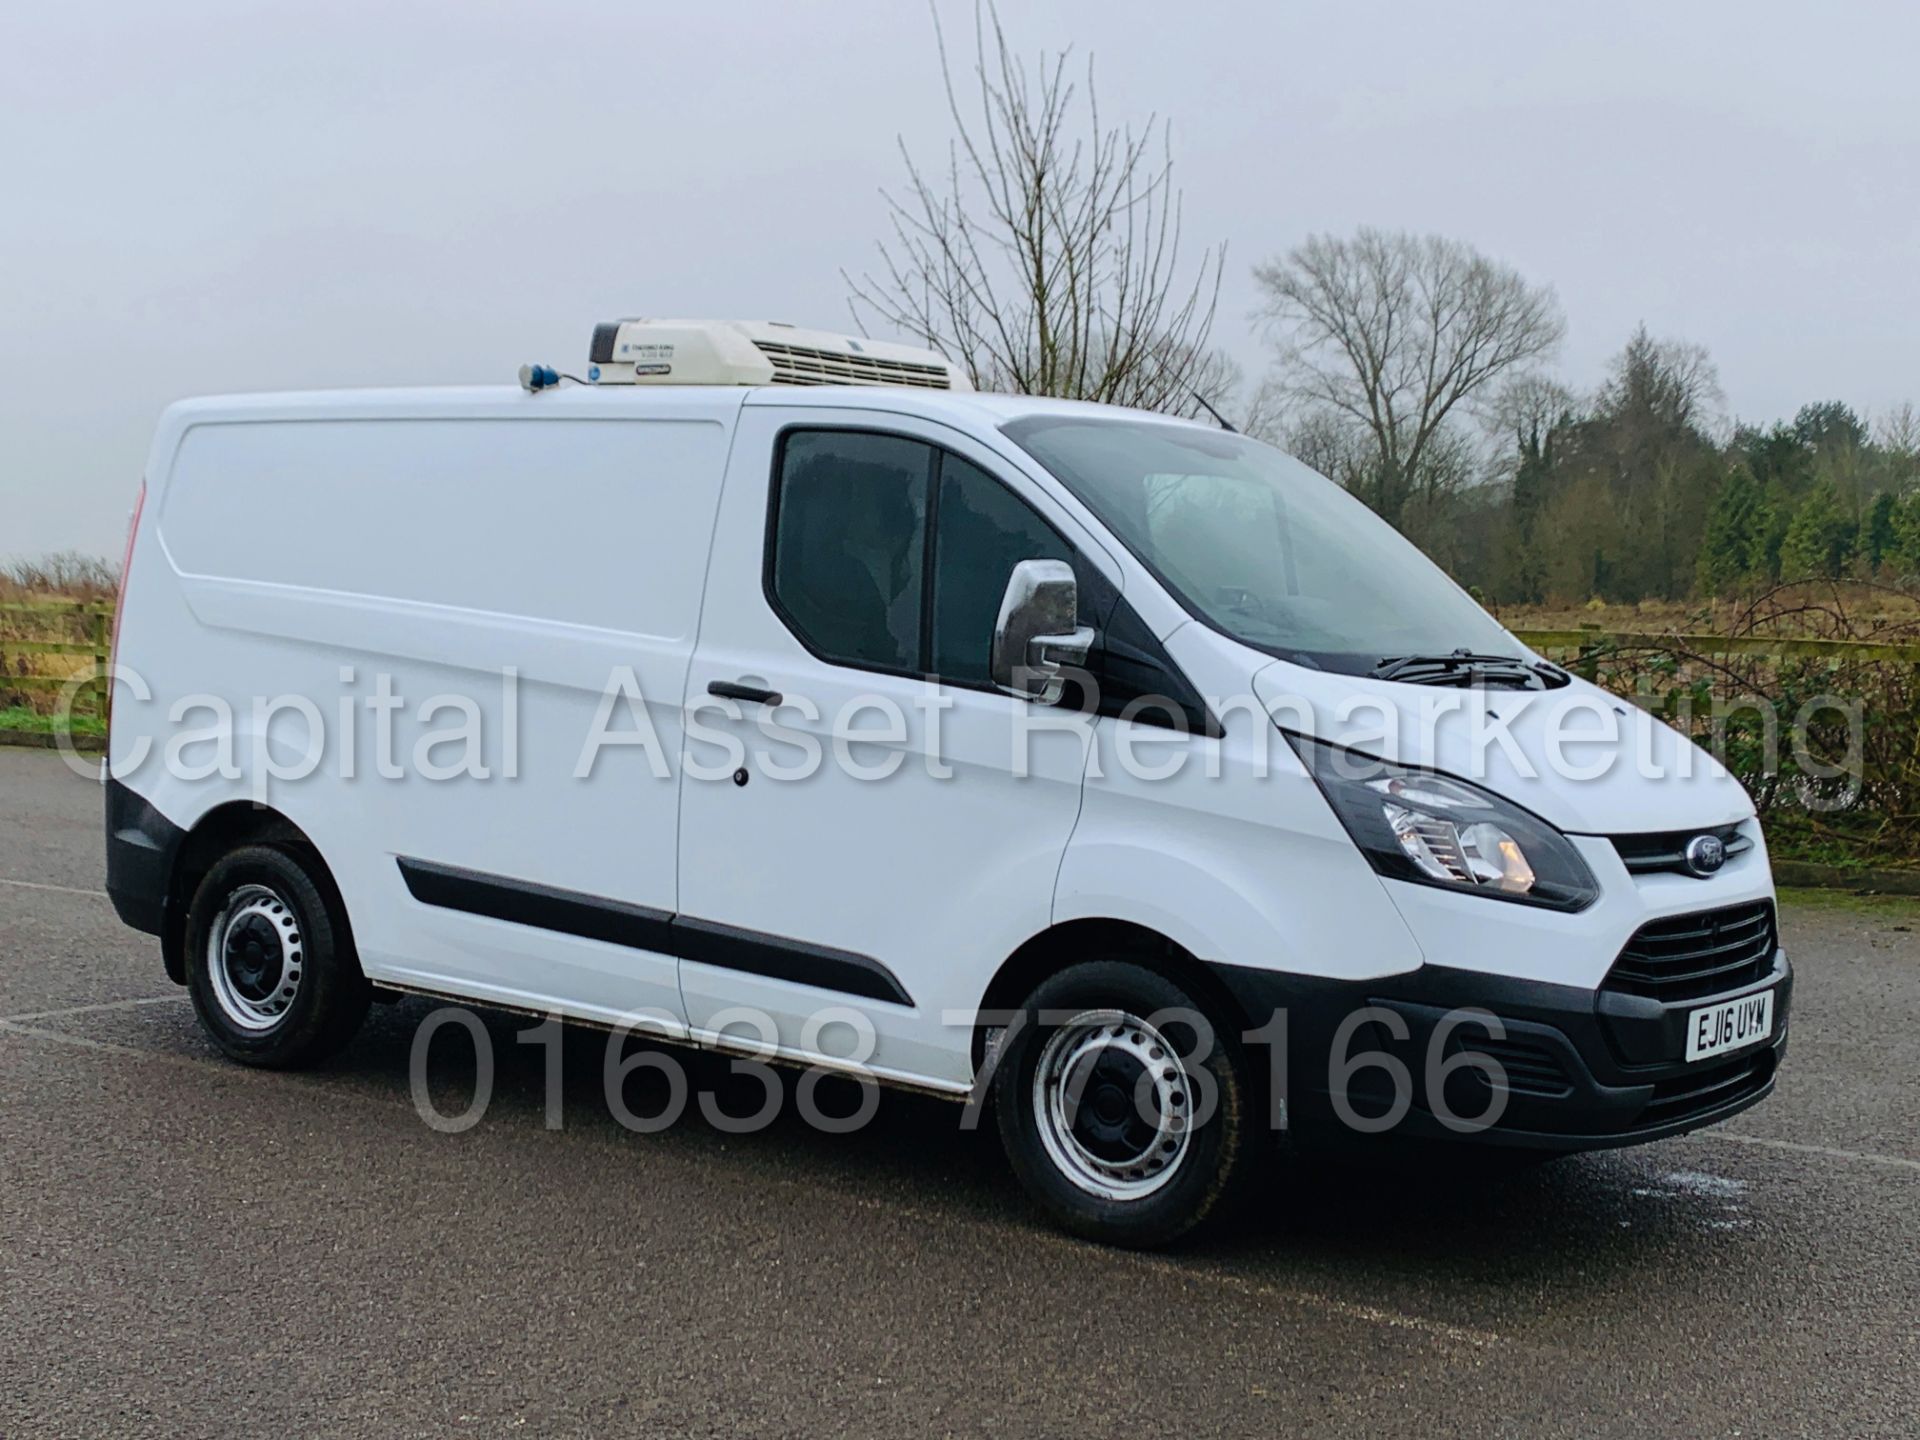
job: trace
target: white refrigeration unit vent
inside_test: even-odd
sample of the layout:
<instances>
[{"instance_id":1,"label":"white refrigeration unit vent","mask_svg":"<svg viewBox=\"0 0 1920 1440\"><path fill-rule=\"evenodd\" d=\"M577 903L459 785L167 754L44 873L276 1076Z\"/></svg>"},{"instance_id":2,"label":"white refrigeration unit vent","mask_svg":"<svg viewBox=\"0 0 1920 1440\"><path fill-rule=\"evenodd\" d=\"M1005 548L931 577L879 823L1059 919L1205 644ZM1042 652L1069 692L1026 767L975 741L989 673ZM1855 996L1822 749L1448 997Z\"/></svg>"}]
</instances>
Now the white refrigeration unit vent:
<instances>
[{"instance_id":1,"label":"white refrigeration unit vent","mask_svg":"<svg viewBox=\"0 0 1920 1440\"><path fill-rule=\"evenodd\" d=\"M943 356L931 350L770 322L628 319L597 324L593 333L588 378L594 384L902 386L938 390L971 390L968 378Z\"/></svg>"}]
</instances>

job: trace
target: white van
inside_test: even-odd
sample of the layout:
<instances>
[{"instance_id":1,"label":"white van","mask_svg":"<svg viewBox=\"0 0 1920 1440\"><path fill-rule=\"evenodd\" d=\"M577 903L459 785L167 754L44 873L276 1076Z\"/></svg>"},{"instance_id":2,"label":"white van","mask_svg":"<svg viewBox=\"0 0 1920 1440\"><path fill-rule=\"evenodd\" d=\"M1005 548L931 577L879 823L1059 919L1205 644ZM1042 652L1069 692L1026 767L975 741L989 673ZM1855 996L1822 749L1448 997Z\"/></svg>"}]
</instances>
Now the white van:
<instances>
[{"instance_id":1,"label":"white van","mask_svg":"<svg viewBox=\"0 0 1920 1440\"><path fill-rule=\"evenodd\" d=\"M1217 428L1109 407L972 392L937 354L777 326L623 321L596 331L591 383L513 387L267 395L180 403L161 419L129 545L106 787L108 889L124 921L153 934L215 1043L243 1064L301 1066L345 1044L373 999L422 994L743 1052L993 1106L1013 1169L1056 1222L1107 1241L1152 1245L1183 1232L1239 1187L1260 1147L1378 1132L1543 1155L1650 1140L1721 1120L1769 1094L1785 1044L1790 983L1764 844L1743 787L1675 731L1532 655L1413 547L1341 489L1267 446Z\"/></svg>"}]
</instances>

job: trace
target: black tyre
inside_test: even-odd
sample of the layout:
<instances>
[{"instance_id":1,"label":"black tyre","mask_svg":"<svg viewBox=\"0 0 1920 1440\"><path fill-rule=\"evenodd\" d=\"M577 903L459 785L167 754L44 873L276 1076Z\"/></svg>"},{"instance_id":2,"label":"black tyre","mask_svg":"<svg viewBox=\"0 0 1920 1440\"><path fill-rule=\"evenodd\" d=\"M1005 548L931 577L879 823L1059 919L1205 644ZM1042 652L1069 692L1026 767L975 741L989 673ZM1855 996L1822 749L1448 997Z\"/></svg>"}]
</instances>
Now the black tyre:
<instances>
[{"instance_id":1,"label":"black tyre","mask_svg":"<svg viewBox=\"0 0 1920 1440\"><path fill-rule=\"evenodd\" d=\"M361 973L336 891L317 858L303 850L255 843L235 850L214 864L193 895L187 915L185 955L189 991L201 1025L226 1055L240 1063L271 1068L296 1068L318 1062L342 1048L359 1028L370 1002L370 988Z\"/></svg>"},{"instance_id":2,"label":"black tyre","mask_svg":"<svg viewBox=\"0 0 1920 1440\"><path fill-rule=\"evenodd\" d=\"M1121 1246L1146 1248L1167 1244L1208 1218L1237 1189L1247 1168L1249 1107L1245 1065L1237 1038L1172 981L1130 963L1102 961L1079 964L1044 981L1026 1000L1021 1024L1009 1027L995 1061L994 1098L1001 1136L1012 1168L1031 1196L1058 1225L1083 1237Z\"/></svg>"}]
</instances>

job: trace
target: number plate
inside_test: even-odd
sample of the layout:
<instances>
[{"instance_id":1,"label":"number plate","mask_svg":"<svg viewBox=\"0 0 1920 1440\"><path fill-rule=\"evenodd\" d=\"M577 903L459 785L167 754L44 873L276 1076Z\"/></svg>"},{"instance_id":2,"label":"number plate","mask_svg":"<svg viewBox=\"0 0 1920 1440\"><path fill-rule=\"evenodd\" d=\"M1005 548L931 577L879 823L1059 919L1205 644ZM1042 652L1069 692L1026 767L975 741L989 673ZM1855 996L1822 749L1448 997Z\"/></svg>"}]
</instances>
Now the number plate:
<instances>
[{"instance_id":1,"label":"number plate","mask_svg":"<svg viewBox=\"0 0 1920 1440\"><path fill-rule=\"evenodd\" d=\"M1773 1031L1773 991L1769 990L1692 1011L1687 1017L1685 1061L1693 1062L1722 1055L1745 1048L1768 1039Z\"/></svg>"}]
</instances>

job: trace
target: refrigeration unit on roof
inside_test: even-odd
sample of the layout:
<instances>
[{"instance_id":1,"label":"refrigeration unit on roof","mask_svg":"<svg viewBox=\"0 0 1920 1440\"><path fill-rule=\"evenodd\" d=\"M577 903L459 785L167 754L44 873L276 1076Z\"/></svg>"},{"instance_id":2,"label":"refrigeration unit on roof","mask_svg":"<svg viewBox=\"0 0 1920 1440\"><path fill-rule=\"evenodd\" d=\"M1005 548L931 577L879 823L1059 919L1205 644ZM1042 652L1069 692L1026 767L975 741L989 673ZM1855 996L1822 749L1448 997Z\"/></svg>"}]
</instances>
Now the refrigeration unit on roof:
<instances>
[{"instance_id":1,"label":"refrigeration unit on roof","mask_svg":"<svg viewBox=\"0 0 1920 1440\"><path fill-rule=\"evenodd\" d=\"M602 385L815 385L898 386L939 390L972 390L966 375L937 351L764 321L626 319L601 323L593 329L588 380Z\"/></svg>"}]
</instances>

